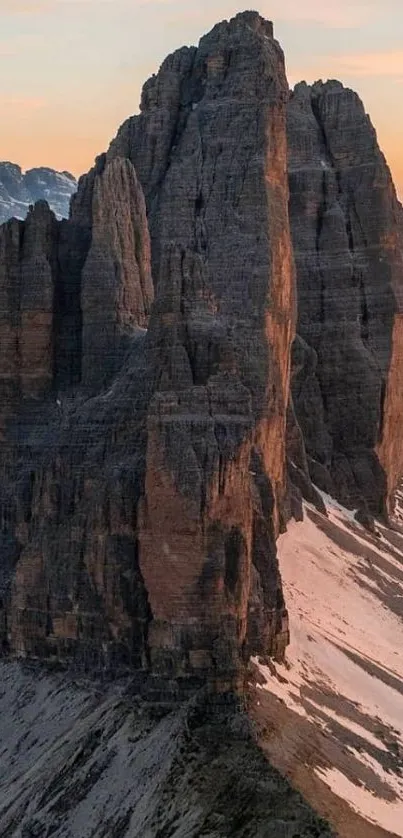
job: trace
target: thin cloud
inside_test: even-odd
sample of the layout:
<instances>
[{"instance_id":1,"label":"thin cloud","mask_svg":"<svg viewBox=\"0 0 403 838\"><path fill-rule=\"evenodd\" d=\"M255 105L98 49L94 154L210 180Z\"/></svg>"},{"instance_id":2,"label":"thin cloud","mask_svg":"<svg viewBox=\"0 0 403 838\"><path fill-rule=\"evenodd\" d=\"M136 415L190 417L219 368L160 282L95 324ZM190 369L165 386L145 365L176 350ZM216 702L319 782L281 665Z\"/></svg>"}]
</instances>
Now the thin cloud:
<instances>
[{"instance_id":1,"label":"thin cloud","mask_svg":"<svg viewBox=\"0 0 403 838\"><path fill-rule=\"evenodd\" d=\"M22 15L42 13L50 10L55 7L55 0L0 0L0 14L4 14L9 16L14 15Z\"/></svg>"},{"instance_id":2,"label":"thin cloud","mask_svg":"<svg viewBox=\"0 0 403 838\"><path fill-rule=\"evenodd\" d=\"M403 82L403 50L394 50L396 51L371 52L355 54L315 56L312 61L295 67L290 63L288 74L290 83L294 84L302 79L312 81L321 78L325 79L343 77L360 79L365 78L382 78L397 82Z\"/></svg>"},{"instance_id":3,"label":"thin cloud","mask_svg":"<svg viewBox=\"0 0 403 838\"><path fill-rule=\"evenodd\" d=\"M264 16L276 22L317 24L330 28L340 29L357 28L379 19L386 14L391 14L399 9L400 0L383 0L382 6L378 0L336 0L329 2L322 0L266 0L257 0L252 5ZM199 4L189 4L188 0L133 0L115 0L116 3L126 7L153 7L157 10L169 10L178 21L210 21L231 16L242 9L242 4L228 0L206 0Z\"/></svg>"},{"instance_id":4,"label":"thin cloud","mask_svg":"<svg viewBox=\"0 0 403 838\"><path fill-rule=\"evenodd\" d=\"M347 72L351 75L359 77L392 77L403 80L403 50L386 52L372 52L350 56L341 56L336 63Z\"/></svg>"},{"instance_id":5,"label":"thin cloud","mask_svg":"<svg viewBox=\"0 0 403 838\"><path fill-rule=\"evenodd\" d=\"M386 13L393 14L401 0L384 0L381 7L378 0L339 0L332 2L325 2L318 0L257 0L253 4L261 14L275 21L314 23L332 28L355 28L378 19ZM242 5L232 0L206 0L198 5L189 4L188 0L0 0L0 12L9 15L23 15L43 13L74 6L92 6L100 9L108 5L132 11L155 7L156 12L163 8L183 22L187 20L211 20L213 14L214 20L233 15L242 9Z\"/></svg>"},{"instance_id":6,"label":"thin cloud","mask_svg":"<svg viewBox=\"0 0 403 838\"><path fill-rule=\"evenodd\" d=\"M42 97L7 96L0 96L0 107L5 110L10 109L16 109L17 111L30 112L39 110L45 108L47 104L46 100Z\"/></svg>"},{"instance_id":7,"label":"thin cloud","mask_svg":"<svg viewBox=\"0 0 403 838\"><path fill-rule=\"evenodd\" d=\"M279 21L316 23L332 28L356 28L371 20L377 19L381 13L378 3L373 0L357 0L353 3L349 0L338 0L338 2L323 2L323 0L309 0L301 4L301 0L272 0L274 1L263 5L269 14Z\"/></svg>"}]
</instances>

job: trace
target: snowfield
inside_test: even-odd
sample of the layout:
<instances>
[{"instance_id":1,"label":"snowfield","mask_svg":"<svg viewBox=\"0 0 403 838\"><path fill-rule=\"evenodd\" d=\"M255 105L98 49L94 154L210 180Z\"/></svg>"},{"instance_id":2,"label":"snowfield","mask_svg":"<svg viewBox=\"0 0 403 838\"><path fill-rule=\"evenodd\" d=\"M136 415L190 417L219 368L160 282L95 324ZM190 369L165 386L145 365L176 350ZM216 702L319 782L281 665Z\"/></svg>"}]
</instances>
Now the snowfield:
<instances>
[{"instance_id":1,"label":"snowfield","mask_svg":"<svg viewBox=\"0 0 403 838\"><path fill-rule=\"evenodd\" d=\"M395 528L389 529L377 522L377 535L368 534L354 519L354 515L323 494L328 512L328 518L307 504L303 523L292 522L279 541L279 560L290 618L291 641L285 666L258 663L258 702L256 709L258 719L272 711L268 734L263 735L263 746L278 767L289 776L314 805L323 797L321 814L329 817L339 834L344 836L403 835L403 530L399 531L401 500L397 502ZM351 816L337 805L337 799L347 802ZM319 787L324 785L331 791L330 795ZM275 702L267 704L267 693ZM276 728L278 704L281 710ZM371 832L371 826L382 828Z\"/></svg>"}]
</instances>

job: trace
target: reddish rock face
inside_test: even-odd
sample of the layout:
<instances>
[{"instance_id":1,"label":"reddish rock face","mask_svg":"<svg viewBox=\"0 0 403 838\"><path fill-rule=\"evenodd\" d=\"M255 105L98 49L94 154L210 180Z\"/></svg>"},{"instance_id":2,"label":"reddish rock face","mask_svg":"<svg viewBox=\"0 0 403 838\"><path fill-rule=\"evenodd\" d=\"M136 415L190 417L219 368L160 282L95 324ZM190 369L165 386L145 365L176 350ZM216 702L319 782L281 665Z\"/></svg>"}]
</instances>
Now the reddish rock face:
<instances>
[{"instance_id":1,"label":"reddish rock face","mask_svg":"<svg viewBox=\"0 0 403 838\"><path fill-rule=\"evenodd\" d=\"M403 469L403 443L398 426L403 384L402 314L403 310L403 216L385 160L378 146L375 132L358 96L337 82L298 85L290 99L288 120L290 196L290 211L298 284L298 339L294 347L294 403L307 448L311 476L314 482L352 506L368 505L373 513L384 512Z\"/></svg>"},{"instance_id":2,"label":"reddish rock face","mask_svg":"<svg viewBox=\"0 0 403 838\"><path fill-rule=\"evenodd\" d=\"M288 94L283 57L269 23L250 12L216 27L196 49L183 50L168 59L143 92L142 114L125 125L107 153L80 183L69 220L55 228L56 270L50 317L52 337L48 394L33 417L29 400L22 398L14 408L15 448L1 485L8 554L2 578L4 645L22 654L71 660L93 666L130 667L171 681L171 690L208 679L219 690L241 683L244 659L253 651L282 656L289 635L275 548L285 493L285 423L289 389L290 347L294 333L294 275L289 233L285 125ZM146 330L152 297L151 264L158 289L148 334Z\"/></svg>"},{"instance_id":3,"label":"reddish rock face","mask_svg":"<svg viewBox=\"0 0 403 838\"><path fill-rule=\"evenodd\" d=\"M150 245L144 198L133 167L129 160L116 159L106 164L101 174L96 174L93 186L91 206L91 245L83 268L81 285L82 333L82 384L96 390L120 368L133 328L147 328L153 296Z\"/></svg>"},{"instance_id":4,"label":"reddish rock face","mask_svg":"<svg viewBox=\"0 0 403 838\"><path fill-rule=\"evenodd\" d=\"M144 448L143 415L148 385L143 379L145 327L153 293L149 241L143 194L131 163L121 160L106 164L101 158L74 201L71 221L58 224L46 205L38 204L23 225L11 222L1 229L3 320L10 337L1 356L4 373L4 439L1 447L0 498L1 522L0 603L3 647L18 654L72 661L90 668L102 665L142 667L146 659L145 646L148 606L136 555L136 518Z\"/></svg>"},{"instance_id":5,"label":"reddish rock face","mask_svg":"<svg viewBox=\"0 0 403 838\"><path fill-rule=\"evenodd\" d=\"M293 399L290 394L290 351L295 331L294 270L288 216L286 114L289 97L282 54L269 24L256 13L245 13L215 27L197 47L172 54L144 88L141 114L125 123L110 148L80 182L69 220L58 224L44 205L37 206L25 225L12 222L0 230L1 380L4 391L0 461L0 621L4 651L67 662L89 669L137 672L139 688L152 698L178 697L207 682L217 690L241 687L244 661L251 654L282 656L289 637L275 542L290 510L285 454L292 482L291 512L298 515L301 489L314 504L321 502L309 478L345 500L381 508L403 468L397 426L401 394L401 328L397 296L401 281L400 212L383 158L358 98L337 84L296 88L289 109L291 209L301 302L299 336L294 343Z\"/></svg>"},{"instance_id":6,"label":"reddish rock face","mask_svg":"<svg viewBox=\"0 0 403 838\"><path fill-rule=\"evenodd\" d=\"M282 653L288 634L275 548L285 490L285 418L289 384L289 351L294 329L293 265L288 227L285 128L285 110L288 93L282 54L265 22L256 15L240 16L219 26L203 39L197 51L181 52L169 59L144 93L141 116L122 130L129 139L128 152L137 168L149 203L157 299L150 330L155 395L150 403L145 494L139 521L139 558L153 616L149 637L151 658L160 666L186 672L202 670L217 675L238 671L243 652ZM143 153L154 141L158 150L153 167ZM156 134L157 117L173 108L177 124L163 118ZM119 137L108 154L110 158L121 149Z\"/></svg>"}]
</instances>

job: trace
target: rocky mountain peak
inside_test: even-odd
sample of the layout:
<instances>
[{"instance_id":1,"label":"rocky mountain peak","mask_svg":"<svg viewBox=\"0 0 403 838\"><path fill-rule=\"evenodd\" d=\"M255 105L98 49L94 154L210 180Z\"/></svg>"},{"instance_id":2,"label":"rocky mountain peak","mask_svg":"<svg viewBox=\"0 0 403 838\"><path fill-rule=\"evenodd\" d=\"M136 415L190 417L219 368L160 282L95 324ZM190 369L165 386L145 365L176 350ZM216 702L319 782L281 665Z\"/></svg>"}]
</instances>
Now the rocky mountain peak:
<instances>
[{"instance_id":1,"label":"rocky mountain peak","mask_svg":"<svg viewBox=\"0 0 403 838\"><path fill-rule=\"evenodd\" d=\"M227 21L223 21L217 24L210 33L204 37L209 40L233 37L241 39L248 37L248 32L262 38L273 39L274 35L273 23L264 18L255 10L240 12ZM204 38L201 38L200 46L203 44Z\"/></svg>"},{"instance_id":2,"label":"rocky mountain peak","mask_svg":"<svg viewBox=\"0 0 403 838\"><path fill-rule=\"evenodd\" d=\"M196 47L178 49L144 86L140 113L125 122L108 150L79 182L68 221L59 222L43 202L36 205L25 222L10 222L0 230L0 282L3 305L1 366L3 451L7 462L0 484L0 504L7 558L2 586L3 642L12 653L56 659L90 670L134 671L139 691L148 697L179 698L205 683L218 692L242 688L245 661L252 653L282 658L288 639L288 623L275 544L290 515L302 515L301 492L324 511L316 485L368 516L386 511L403 463L402 447L395 432L402 400L400 295L402 286L401 210L372 126L358 97L335 81L297 86L290 98L281 49L273 37L272 25L250 11L218 24ZM295 259L298 291L298 334L296 338Z\"/></svg>"}]
</instances>

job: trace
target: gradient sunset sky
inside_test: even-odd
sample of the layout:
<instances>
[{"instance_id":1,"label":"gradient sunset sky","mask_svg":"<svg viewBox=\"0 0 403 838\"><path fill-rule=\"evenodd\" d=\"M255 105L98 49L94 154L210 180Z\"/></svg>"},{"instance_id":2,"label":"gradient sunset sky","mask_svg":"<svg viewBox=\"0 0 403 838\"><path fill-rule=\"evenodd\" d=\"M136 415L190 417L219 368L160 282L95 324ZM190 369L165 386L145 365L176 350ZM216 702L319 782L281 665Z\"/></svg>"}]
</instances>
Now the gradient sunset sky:
<instances>
[{"instance_id":1,"label":"gradient sunset sky","mask_svg":"<svg viewBox=\"0 0 403 838\"><path fill-rule=\"evenodd\" d=\"M290 85L302 79L338 78L359 92L377 130L380 143L392 169L401 199L403 195L403 0L264 0L242 3L223 0L55 0L0 0L0 104L1 108L0 159L18 162L24 168L46 165L80 174L91 166L95 155L104 150L120 124L127 116L137 112L141 86L147 77L157 70L165 55L183 44L194 44L216 22L246 8L254 8L274 22L276 35L285 50Z\"/></svg>"}]
</instances>

